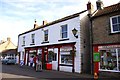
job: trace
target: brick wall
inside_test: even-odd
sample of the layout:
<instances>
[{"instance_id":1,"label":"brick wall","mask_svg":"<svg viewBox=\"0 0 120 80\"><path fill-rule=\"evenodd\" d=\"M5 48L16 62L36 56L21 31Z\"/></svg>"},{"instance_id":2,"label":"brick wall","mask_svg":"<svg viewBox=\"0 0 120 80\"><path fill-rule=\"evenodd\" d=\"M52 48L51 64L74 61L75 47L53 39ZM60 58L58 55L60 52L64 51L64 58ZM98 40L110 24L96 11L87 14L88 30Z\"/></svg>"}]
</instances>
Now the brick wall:
<instances>
[{"instance_id":1,"label":"brick wall","mask_svg":"<svg viewBox=\"0 0 120 80\"><path fill-rule=\"evenodd\" d=\"M118 15L120 15L120 12L115 12L117 13L113 13L106 15L94 18L92 21L93 35L93 44L101 44L116 43L120 43L120 33L116 34L111 34L110 29L110 17Z\"/></svg>"}]
</instances>

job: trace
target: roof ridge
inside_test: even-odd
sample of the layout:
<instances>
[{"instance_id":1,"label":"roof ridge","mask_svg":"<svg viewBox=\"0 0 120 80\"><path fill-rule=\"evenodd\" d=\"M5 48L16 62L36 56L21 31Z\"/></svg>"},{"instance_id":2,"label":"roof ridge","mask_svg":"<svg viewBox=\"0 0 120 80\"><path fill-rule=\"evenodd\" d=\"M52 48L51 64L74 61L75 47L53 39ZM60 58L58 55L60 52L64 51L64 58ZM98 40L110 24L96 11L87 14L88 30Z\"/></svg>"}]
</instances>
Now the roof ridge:
<instances>
[{"instance_id":1,"label":"roof ridge","mask_svg":"<svg viewBox=\"0 0 120 80\"><path fill-rule=\"evenodd\" d=\"M105 7L102 9L97 11L94 15L94 16L91 17L93 18L97 17L111 13L120 11L120 3L116 3L118 4L115 4Z\"/></svg>"},{"instance_id":2,"label":"roof ridge","mask_svg":"<svg viewBox=\"0 0 120 80\"><path fill-rule=\"evenodd\" d=\"M120 4L119 2L105 7L102 9L112 7L117 5Z\"/></svg>"}]
</instances>

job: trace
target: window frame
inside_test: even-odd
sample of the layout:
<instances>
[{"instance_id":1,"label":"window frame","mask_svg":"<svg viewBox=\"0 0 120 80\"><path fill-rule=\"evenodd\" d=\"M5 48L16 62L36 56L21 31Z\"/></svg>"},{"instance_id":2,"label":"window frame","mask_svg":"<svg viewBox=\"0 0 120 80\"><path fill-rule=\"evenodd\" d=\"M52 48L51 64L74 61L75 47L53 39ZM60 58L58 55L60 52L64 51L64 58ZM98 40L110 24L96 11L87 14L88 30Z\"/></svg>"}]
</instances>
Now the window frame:
<instances>
[{"instance_id":1,"label":"window frame","mask_svg":"<svg viewBox=\"0 0 120 80\"><path fill-rule=\"evenodd\" d=\"M22 46L25 46L25 36L23 36L23 39Z\"/></svg>"},{"instance_id":2,"label":"window frame","mask_svg":"<svg viewBox=\"0 0 120 80\"><path fill-rule=\"evenodd\" d=\"M120 32L120 30L116 31L113 31L113 26L112 19L116 17L117 17L117 23L115 24L119 25L120 23L118 21L118 17L120 17L120 15L118 15L110 17L110 23L111 33L116 33Z\"/></svg>"},{"instance_id":3,"label":"window frame","mask_svg":"<svg viewBox=\"0 0 120 80\"><path fill-rule=\"evenodd\" d=\"M119 62L120 64L120 58L119 54L120 54L119 52L120 48L114 48L110 49L111 48L107 49L99 50L99 51L104 51L104 54L106 54L106 58L107 66L110 61L110 59L107 53L109 50L111 54L111 57L112 61L110 62L116 62L116 66L113 67L115 69L100 68L105 65L101 65L102 62L103 64L103 59L104 57L101 52L100 52L101 56L101 61L99 63L99 70L102 71L107 71L120 72L120 67ZM107 52L107 50L108 50L108 51ZM109 58L109 59L108 60L108 58ZM104 61L105 61L105 60L104 59ZM112 63L112 65L113 65L113 64ZM115 68L116 67L116 70Z\"/></svg>"},{"instance_id":4,"label":"window frame","mask_svg":"<svg viewBox=\"0 0 120 80\"><path fill-rule=\"evenodd\" d=\"M49 33L48 29L46 30L44 30L44 42L47 42L48 40L48 34L49 36L48 32ZM47 30L47 35L46 33ZM47 41L46 39L47 37Z\"/></svg>"},{"instance_id":5,"label":"window frame","mask_svg":"<svg viewBox=\"0 0 120 80\"><path fill-rule=\"evenodd\" d=\"M31 34L31 43L34 44L35 44L35 33ZM34 36L33 37L33 35L34 35Z\"/></svg>"},{"instance_id":6,"label":"window frame","mask_svg":"<svg viewBox=\"0 0 120 80\"><path fill-rule=\"evenodd\" d=\"M68 26L66 23L65 25L61 25L61 31L60 36L61 34L61 39L67 39L68 37ZM63 30L62 31L63 27L67 27L66 29L67 29L66 31L62 32ZM63 36L63 34L66 34L66 37Z\"/></svg>"}]
</instances>

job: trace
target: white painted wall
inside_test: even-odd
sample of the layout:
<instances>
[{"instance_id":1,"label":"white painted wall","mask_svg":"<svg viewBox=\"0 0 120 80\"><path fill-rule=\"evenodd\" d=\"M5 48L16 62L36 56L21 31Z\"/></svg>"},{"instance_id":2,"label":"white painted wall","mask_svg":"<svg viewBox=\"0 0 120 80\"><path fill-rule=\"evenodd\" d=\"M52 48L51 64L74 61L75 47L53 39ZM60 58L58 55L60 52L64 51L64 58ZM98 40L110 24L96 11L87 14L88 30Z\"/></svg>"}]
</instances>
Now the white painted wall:
<instances>
[{"instance_id":1,"label":"white painted wall","mask_svg":"<svg viewBox=\"0 0 120 80\"><path fill-rule=\"evenodd\" d=\"M58 23L51 25L47 27L36 30L23 35L19 36L19 41L18 45L19 43L18 48L18 52L23 51L24 51L24 47L40 46L45 45L55 44L64 43L75 42L76 40L77 39L73 36L72 31L72 29L76 28L77 30L80 26L79 17L74 17L76 18L71 19ZM63 25L66 24L68 25L68 35L69 41L61 41L59 42L57 41L61 39L60 35L61 25ZM48 38L49 42L49 43L44 44L40 44L43 42L44 38L44 30L45 30L48 29L49 30L48 34L49 32L49 40ZM31 43L31 34L32 34L35 33L35 45L30 45ZM25 37L25 46L22 46L23 38L24 35Z\"/></svg>"},{"instance_id":2,"label":"white painted wall","mask_svg":"<svg viewBox=\"0 0 120 80\"><path fill-rule=\"evenodd\" d=\"M73 18L65 21L54 24L47 27L42 28L28 33L26 34L20 35L19 38L18 48L18 52L20 52L24 51L24 47L27 47L40 46L55 44L68 43L72 42L76 42L75 47L76 47L76 51L75 64L75 72L76 72L80 73L81 71L81 54L80 50L81 52L80 48L81 44L80 43L81 39L80 32L81 31L80 28L81 23L80 25L80 18L81 20L80 16L77 17ZM68 36L69 40L65 41L57 41L61 39L61 38L60 34L61 35L60 31L61 29L61 25L65 25L66 23L68 26ZM44 30L47 30L48 28L48 39L49 43L41 44L44 40ZM68 67L60 66L60 70L65 71L70 71L70 72L72 71L72 67ZM35 45L30 45L31 43L31 34L32 34L35 33ZM78 38L74 37L74 35L72 33L72 29L74 29L75 27L78 31ZM57 64L58 58L57 61L53 61L52 64L53 62L53 66L54 68L53 69L57 70ZM25 46L22 46L23 38L24 35L25 37Z\"/></svg>"}]
</instances>

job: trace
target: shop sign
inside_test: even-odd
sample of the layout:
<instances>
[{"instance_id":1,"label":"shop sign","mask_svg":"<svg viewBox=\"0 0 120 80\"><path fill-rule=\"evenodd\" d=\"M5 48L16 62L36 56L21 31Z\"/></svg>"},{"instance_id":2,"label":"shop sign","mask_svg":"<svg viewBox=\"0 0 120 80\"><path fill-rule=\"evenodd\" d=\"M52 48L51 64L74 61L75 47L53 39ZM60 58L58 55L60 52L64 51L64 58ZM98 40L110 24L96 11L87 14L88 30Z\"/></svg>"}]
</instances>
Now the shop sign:
<instances>
[{"instance_id":1,"label":"shop sign","mask_svg":"<svg viewBox=\"0 0 120 80\"><path fill-rule=\"evenodd\" d=\"M120 47L120 45L109 45L107 46L100 46L97 48L101 49L105 49L112 48L116 48Z\"/></svg>"},{"instance_id":2,"label":"shop sign","mask_svg":"<svg viewBox=\"0 0 120 80\"><path fill-rule=\"evenodd\" d=\"M36 52L36 50L31 50L28 52L32 53Z\"/></svg>"},{"instance_id":3,"label":"shop sign","mask_svg":"<svg viewBox=\"0 0 120 80\"><path fill-rule=\"evenodd\" d=\"M72 47L63 47L59 50L62 52L68 52L72 50Z\"/></svg>"},{"instance_id":4,"label":"shop sign","mask_svg":"<svg viewBox=\"0 0 120 80\"><path fill-rule=\"evenodd\" d=\"M95 52L94 54L93 52L93 56L94 62L100 62L100 53L99 52Z\"/></svg>"}]
</instances>

